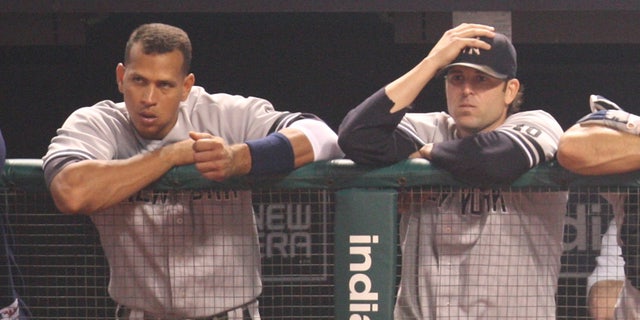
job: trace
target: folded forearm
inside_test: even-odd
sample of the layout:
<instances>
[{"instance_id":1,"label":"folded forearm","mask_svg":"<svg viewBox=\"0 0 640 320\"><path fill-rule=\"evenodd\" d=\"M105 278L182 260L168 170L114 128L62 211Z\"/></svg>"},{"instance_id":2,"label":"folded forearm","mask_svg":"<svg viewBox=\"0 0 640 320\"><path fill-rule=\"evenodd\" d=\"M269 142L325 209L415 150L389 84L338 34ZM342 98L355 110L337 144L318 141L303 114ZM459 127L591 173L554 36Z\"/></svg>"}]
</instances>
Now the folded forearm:
<instances>
[{"instance_id":1,"label":"folded forearm","mask_svg":"<svg viewBox=\"0 0 640 320\"><path fill-rule=\"evenodd\" d=\"M157 180L174 166L163 158L161 149L150 153L140 154L128 159L116 160L86 160L69 164L53 178L50 187L51 193L58 208L64 213L78 213L89 214L109 207L118 203Z\"/></svg>"},{"instance_id":2,"label":"folded forearm","mask_svg":"<svg viewBox=\"0 0 640 320\"><path fill-rule=\"evenodd\" d=\"M558 160L562 166L573 172L586 175L595 175L619 173L633 171L640 169L640 137L622 132L602 126L593 125L589 126L575 125L566 132L560 140L558 154Z\"/></svg>"},{"instance_id":3,"label":"folded forearm","mask_svg":"<svg viewBox=\"0 0 640 320\"><path fill-rule=\"evenodd\" d=\"M428 159L435 165L451 173L461 180L477 185L503 184L512 182L528 170L527 157L513 140L503 133L494 131L460 139L447 141L433 144Z\"/></svg>"}]
</instances>

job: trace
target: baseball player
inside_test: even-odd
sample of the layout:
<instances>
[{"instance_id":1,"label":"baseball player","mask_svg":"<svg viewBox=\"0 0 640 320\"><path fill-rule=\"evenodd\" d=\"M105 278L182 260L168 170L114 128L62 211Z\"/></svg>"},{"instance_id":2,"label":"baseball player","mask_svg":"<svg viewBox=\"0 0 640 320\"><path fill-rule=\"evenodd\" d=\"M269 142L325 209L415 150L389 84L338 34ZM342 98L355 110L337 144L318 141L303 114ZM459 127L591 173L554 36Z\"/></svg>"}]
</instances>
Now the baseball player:
<instances>
[{"instance_id":1,"label":"baseball player","mask_svg":"<svg viewBox=\"0 0 640 320\"><path fill-rule=\"evenodd\" d=\"M474 187L430 192L410 191L400 196L414 200L401 208L402 274L394 315L396 319L555 319L555 295L562 251L563 221L568 196L566 192L517 192L492 187L509 183L534 166L553 158L562 129L552 116L541 110L517 112L521 99L520 83L516 77L516 51L507 37L494 31L493 27L475 24L462 24L446 32L427 56L415 67L371 96L347 114L339 129L339 144L347 157L359 163L386 165L412 157L423 157ZM448 112L409 113L410 106L423 88L440 75L444 75Z\"/></svg>"},{"instance_id":2,"label":"baseball player","mask_svg":"<svg viewBox=\"0 0 640 320\"><path fill-rule=\"evenodd\" d=\"M192 164L207 179L222 181L232 176L276 174L285 173L312 161L342 157L336 142L337 136L327 125L313 115L276 111L268 101L259 98L207 93L203 88L194 86L195 76L190 73L191 43L186 33L181 29L163 24L145 24L133 31L126 45L124 61L116 66L116 82L125 102L103 101L73 112L54 137L43 160L45 177L56 205L64 213L90 215L97 228L110 268L109 294L118 304L116 319L259 319L257 298L261 291L259 245L250 192L242 190L225 192L207 191L154 194L144 189L175 166Z\"/></svg>"},{"instance_id":3,"label":"baseball player","mask_svg":"<svg viewBox=\"0 0 640 320\"><path fill-rule=\"evenodd\" d=\"M0 225L0 237L2 241L0 245L0 267L4 269L0 274L0 319L21 320L29 319L30 313L26 305L19 295L16 287L19 285L21 280L18 267L15 263L12 246L14 240L9 225L6 214L0 211L2 218ZM6 157L6 147L2 132L0 132L0 175L3 171Z\"/></svg>"},{"instance_id":4,"label":"baseball player","mask_svg":"<svg viewBox=\"0 0 640 320\"><path fill-rule=\"evenodd\" d=\"M4 212L0 212L2 219L0 225L0 237L2 241L0 245L0 266L4 269L0 274L0 319L21 320L26 320L30 318L31 314L26 304L20 296L18 292L17 287L22 284L22 280L19 269L13 255L13 234L10 228L8 218ZM6 157L6 146L1 130L0 132L0 175L3 171Z\"/></svg>"},{"instance_id":5,"label":"baseball player","mask_svg":"<svg viewBox=\"0 0 640 320\"><path fill-rule=\"evenodd\" d=\"M598 95L591 95L589 99L591 113L582 118L564 133L559 142L558 157L559 163L568 170L584 175L593 175L616 174L640 170L640 117L625 111L613 101ZM640 319L640 250L640 216L638 216L640 200L635 192L624 193L626 205L623 210L616 211L615 223L618 236L617 244L624 260L612 260L608 258L608 264L601 266L608 269L608 273L618 272L619 268L624 268L624 282L621 288L614 307L614 319ZM603 257L611 256L610 252L602 253Z\"/></svg>"}]
</instances>

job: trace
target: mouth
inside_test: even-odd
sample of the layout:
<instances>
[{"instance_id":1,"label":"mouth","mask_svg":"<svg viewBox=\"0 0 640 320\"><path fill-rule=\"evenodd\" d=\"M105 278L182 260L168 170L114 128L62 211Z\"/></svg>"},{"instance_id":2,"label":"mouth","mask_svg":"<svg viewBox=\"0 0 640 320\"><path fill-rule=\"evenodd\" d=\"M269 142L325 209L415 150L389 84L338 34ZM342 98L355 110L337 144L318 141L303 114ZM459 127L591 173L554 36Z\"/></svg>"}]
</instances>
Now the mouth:
<instances>
[{"instance_id":1,"label":"mouth","mask_svg":"<svg viewBox=\"0 0 640 320\"><path fill-rule=\"evenodd\" d=\"M462 104L458 106L457 109L460 112L470 112L474 110L475 110L476 107L472 105L468 104Z\"/></svg>"},{"instance_id":2,"label":"mouth","mask_svg":"<svg viewBox=\"0 0 640 320\"><path fill-rule=\"evenodd\" d=\"M157 116L153 114L149 113L140 113L139 116L140 121L144 124L152 124L157 118Z\"/></svg>"},{"instance_id":3,"label":"mouth","mask_svg":"<svg viewBox=\"0 0 640 320\"><path fill-rule=\"evenodd\" d=\"M465 103L461 104L457 107L462 108L475 108L475 106L471 104Z\"/></svg>"}]
</instances>

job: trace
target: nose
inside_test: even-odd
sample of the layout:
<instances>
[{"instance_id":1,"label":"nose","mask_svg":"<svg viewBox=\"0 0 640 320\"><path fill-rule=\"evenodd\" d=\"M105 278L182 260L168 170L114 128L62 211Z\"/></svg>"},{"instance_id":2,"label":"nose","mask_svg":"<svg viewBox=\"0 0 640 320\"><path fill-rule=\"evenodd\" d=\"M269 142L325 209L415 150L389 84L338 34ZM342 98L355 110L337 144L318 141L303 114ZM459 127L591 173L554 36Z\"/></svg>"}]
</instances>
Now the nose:
<instances>
[{"instance_id":1,"label":"nose","mask_svg":"<svg viewBox=\"0 0 640 320\"><path fill-rule=\"evenodd\" d=\"M150 86L147 86L143 95L143 100L145 104L154 104L155 102L155 94L156 90L155 90L154 86L148 85Z\"/></svg>"},{"instance_id":2,"label":"nose","mask_svg":"<svg viewBox=\"0 0 640 320\"><path fill-rule=\"evenodd\" d=\"M462 86L462 91L465 96L471 95L474 92L472 83L469 81L464 81L463 85Z\"/></svg>"}]
</instances>

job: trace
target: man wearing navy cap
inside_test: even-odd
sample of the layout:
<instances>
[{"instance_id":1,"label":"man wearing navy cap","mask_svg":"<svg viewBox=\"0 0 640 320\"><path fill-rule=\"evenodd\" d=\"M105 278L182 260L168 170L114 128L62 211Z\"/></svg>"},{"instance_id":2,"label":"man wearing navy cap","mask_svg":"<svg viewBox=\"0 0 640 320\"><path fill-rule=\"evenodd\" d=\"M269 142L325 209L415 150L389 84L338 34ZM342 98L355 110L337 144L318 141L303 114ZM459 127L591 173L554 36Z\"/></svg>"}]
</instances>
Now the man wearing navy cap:
<instances>
[{"instance_id":1,"label":"man wearing navy cap","mask_svg":"<svg viewBox=\"0 0 640 320\"><path fill-rule=\"evenodd\" d=\"M517 67L516 50L508 38L487 25L463 24L446 32L426 57L411 70L375 93L347 114L339 129L339 143L346 156L358 163L373 165L388 165L410 158L424 158L465 183L465 187L453 189L404 190L400 193L398 210L401 214L402 276L395 309L395 319L555 319L556 311L555 298L562 251L564 215L566 211L567 191L541 192L533 190L525 192L498 187L508 185L534 166L553 159L563 130L551 115L541 110L518 112L522 101L522 86L516 77ZM408 113L411 105L427 83L444 77L448 112Z\"/></svg>"}]
</instances>

